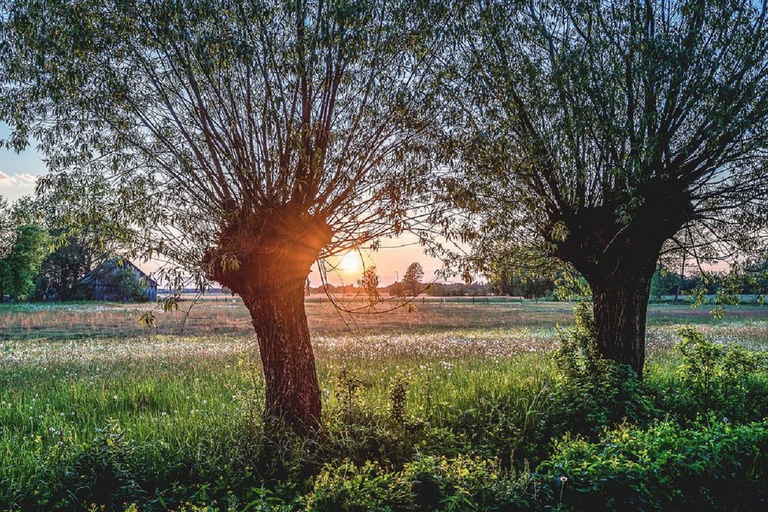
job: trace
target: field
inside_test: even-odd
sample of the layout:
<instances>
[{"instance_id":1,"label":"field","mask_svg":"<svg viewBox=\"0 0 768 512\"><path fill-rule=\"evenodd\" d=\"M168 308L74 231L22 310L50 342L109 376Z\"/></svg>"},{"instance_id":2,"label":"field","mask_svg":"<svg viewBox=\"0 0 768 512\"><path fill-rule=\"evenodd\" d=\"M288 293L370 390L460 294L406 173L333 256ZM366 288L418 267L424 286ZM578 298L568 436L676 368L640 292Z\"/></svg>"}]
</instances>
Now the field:
<instances>
[{"instance_id":1,"label":"field","mask_svg":"<svg viewBox=\"0 0 768 512\"><path fill-rule=\"evenodd\" d=\"M191 312L156 313L156 330L137 325L144 306L105 304L2 304L0 315L0 510L433 510L604 509L626 500L627 510L702 503L713 508L739 503L716 494L729 486L743 486L744 510L766 498L758 483L766 468L768 384L761 352L768 347L768 307L744 306L732 309L720 321L687 306L650 306L648 330L649 364L643 389L611 388L616 376L608 370L601 381L563 370L550 355L574 320L572 303L419 303L416 310L352 316L337 312L327 301L306 303L324 397L324 435L309 441L263 425L260 415L263 385L247 312L239 301L199 303ZM615 461L597 449L613 436L622 436L641 444L642 435L699 447L699 435L718 445L719 459L693 449L676 474L662 475L659 492L650 476L619 473ZM681 326L693 326L718 348L730 344L744 348L702 369L720 380L703 383L685 368L686 360L674 347ZM694 477L720 478L689 491L680 483ZM654 454L645 453L647 467L655 465ZM588 472L580 463L595 458Z\"/></svg>"}]
</instances>

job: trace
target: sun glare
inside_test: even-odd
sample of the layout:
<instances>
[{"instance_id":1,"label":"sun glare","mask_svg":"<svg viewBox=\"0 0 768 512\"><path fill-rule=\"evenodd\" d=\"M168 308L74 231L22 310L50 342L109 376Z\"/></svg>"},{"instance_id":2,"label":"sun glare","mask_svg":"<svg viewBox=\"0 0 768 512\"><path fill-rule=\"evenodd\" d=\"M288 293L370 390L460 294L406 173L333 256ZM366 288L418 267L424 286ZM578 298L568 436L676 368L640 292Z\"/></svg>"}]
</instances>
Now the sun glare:
<instances>
[{"instance_id":1,"label":"sun glare","mask_svg":"<svg viewBox=\"0 0 768 512\"><path fill-rule=\"evenodd\" d=\"M338 270L342 272L352 273L358 271L361 266L361 262L359 254L355 251L352 251L343 256L338 265Z\"/></svg>"}]
</instances>

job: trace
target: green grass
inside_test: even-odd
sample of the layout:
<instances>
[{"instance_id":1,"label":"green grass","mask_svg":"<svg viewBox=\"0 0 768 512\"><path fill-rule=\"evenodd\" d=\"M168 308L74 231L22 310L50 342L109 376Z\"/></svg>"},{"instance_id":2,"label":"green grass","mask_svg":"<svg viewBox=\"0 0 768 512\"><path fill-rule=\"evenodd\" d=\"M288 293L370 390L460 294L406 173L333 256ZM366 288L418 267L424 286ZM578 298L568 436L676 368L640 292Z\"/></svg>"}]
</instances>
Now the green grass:
<instances>
[{"instance_id":1,"label":"green grass","mask_svg":"<svg viewBox=\"0 0 768 512\"><path fill-rule=\"evenodd\" d=\"M318 445L268 432L259 418L264 388L250 333L241 326L244 316L241 305L209 304L194 315L221 322L219 332L195 323L184 336L175 333L180 317L159 318L164 324L151 337L144 331L104 337L102 325L134 319L140 309L114 305L106 309L84 305L0 305L0 419L0 510L87 510L92 501L112 510L125 510L132 503L149 511L211 505L220 510L243 510L248 503L286 500L288 509L311 507L321 481L335 486L319 476L351 462L357 468L372 460L405 479L427 456L459 461L467 452L497 462L502 480L548 458L552 452L550 435L558 434L556 398L563 385L548 353L557 343L557 325L571 325L570 305L527 302L523 304L421 304L417 312L358 317L350 329L324 304L308 304L324 404L326 436ZM738 344L760 352L768 346L768 315L760 308L737 308L737 314L718 321L676 306L653 307L649 321L649 359L646 382L659 407L680 408L670 392L684 387L679 375L680 356L671 350L679 325L694 324L713 342ZM768 407L755 393L768 393L768 378L764 372L752 377L744 391L744 422L761 420ZM406 389L405 419L393 418L392 388L400 385ZM115 489L105 498L93 489L111 483ZM13 336L26 320L32 328L23 336ZM437 472L456 468L435 463ZM659 419L676 413L660 411Z\"/></svg>"}]
</instances>

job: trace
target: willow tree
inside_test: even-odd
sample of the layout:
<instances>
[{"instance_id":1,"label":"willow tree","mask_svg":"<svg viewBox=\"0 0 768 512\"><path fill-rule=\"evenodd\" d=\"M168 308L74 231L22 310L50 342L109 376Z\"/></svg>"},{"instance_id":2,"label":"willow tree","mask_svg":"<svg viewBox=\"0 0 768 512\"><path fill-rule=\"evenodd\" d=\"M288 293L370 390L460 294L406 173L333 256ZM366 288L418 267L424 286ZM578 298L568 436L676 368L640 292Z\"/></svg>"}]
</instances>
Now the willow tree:
<instances>
[{"instance_id":1,"label":"willow tree","mask_svg":"<svg viewBox=\"0 0 768 512\"><path fill-rule=\"evenodd\" d=\"M90 174L111 176L116 208L130 213L145 255L159 255L198 270L241 296L250 313L258 340L266 384L266 413L301 428L316 425L321 413L321 399L304 306L304 286L313 262L403 228L406 199L414 186L418 161L405 162L422 128L410 121L409 109L420 102L418 85L431 59L429 28L441 13L440 3L327 0L138 0L4 0L2 4L1 117L15 129L5 144L22 148L31 133L39 141L52 171L46 186L59 187Z\"/></svg>"},{"instance_id":2,"label":"willow tree","mask_svg":"<svg viewBox=\"0 0 768 512\"><path fill-rule=\"evenodd\" d=\"M519 2L483 0L463 3L463 23L445 75L451 98L463 107L452 120L452 161L451 197L476 213L473 229L480 226L477 246L497 252L556 257L574 266L591 287L599 350L606 357L632 366L641 376L645 357L645 326L650 283L662 246L683 231L693 230L712 241L739 233L753 236L762 225L768 202L768 30L765 2L692 0L572 0Z\"/></svg>"}]
</instances>

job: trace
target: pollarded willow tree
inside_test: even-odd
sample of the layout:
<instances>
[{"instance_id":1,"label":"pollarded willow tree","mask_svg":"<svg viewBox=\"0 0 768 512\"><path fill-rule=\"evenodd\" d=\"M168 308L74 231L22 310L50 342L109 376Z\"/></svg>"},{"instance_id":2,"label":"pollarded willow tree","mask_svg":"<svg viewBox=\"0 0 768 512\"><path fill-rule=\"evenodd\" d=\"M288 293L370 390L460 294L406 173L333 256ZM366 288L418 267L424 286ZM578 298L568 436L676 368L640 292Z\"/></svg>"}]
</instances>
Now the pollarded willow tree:
<instances>
[{"instance_id":1,"label":"pollarded willow tree","mask_svg":"<svg viewBox=\"0 0 768 512\"><path fill-rule=\"evenodd\" d=\"M663 244L683 231L698 230L697 240L720 240L734 234L753 235L763 226L768 198L768 19L765 2L694 0L572 0L519 2L481 1L464 3L464 19L447 77L451 95L462 108L453 118L453 164L458 175L449 180L452 198L473 211L482 234L475 244L493 252L551 255L571 264L585 277L592 291L599 349L605 357L630 365L642 376L645 353L645 328L650 282Z\"/></svg>"},{"instance_id":2,"label":"pollarded willow tree","mask_svg":"<svg viewBox=\"0 0 768 512\"><path fill-rule=\"evenodd\" d=\"M440 3L325 0L138 0L4 0L2 4L2 91L0 116L15 129L6 144L22 148L31 133L39 142L51 165L48 187L65 186L91 174L111 176L115 209L129 213L146 255L157 254L196 269L240 295L250 312L258 340L266 384L266 413L301 429L316 425L321 413L321 399L304 308L304 285L315 260L352 248L404 227L407 199L416 185L418 158L409 149L424 127L410 121L409 108L420 103L419 84L433 56L430 29L444 11Z\"/></svg>"}]
</instances>

